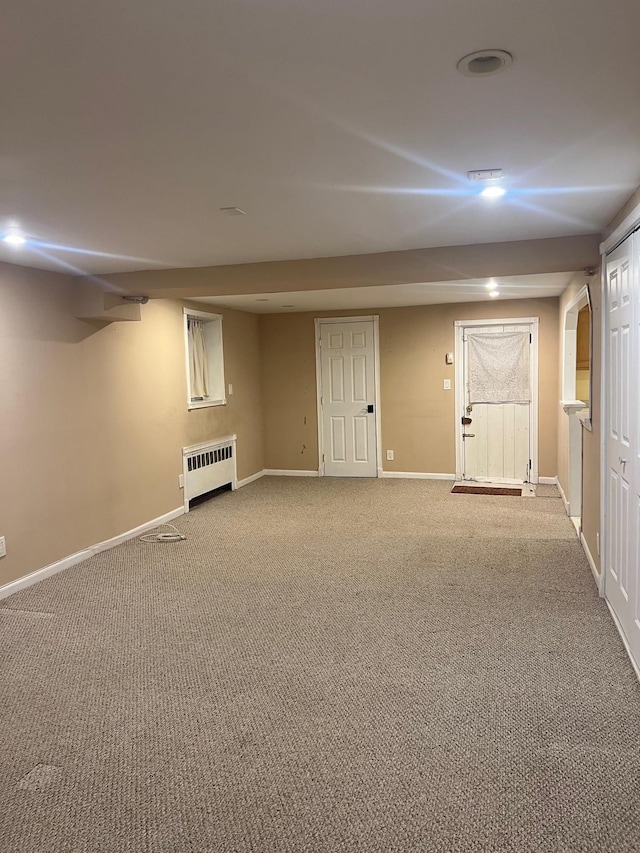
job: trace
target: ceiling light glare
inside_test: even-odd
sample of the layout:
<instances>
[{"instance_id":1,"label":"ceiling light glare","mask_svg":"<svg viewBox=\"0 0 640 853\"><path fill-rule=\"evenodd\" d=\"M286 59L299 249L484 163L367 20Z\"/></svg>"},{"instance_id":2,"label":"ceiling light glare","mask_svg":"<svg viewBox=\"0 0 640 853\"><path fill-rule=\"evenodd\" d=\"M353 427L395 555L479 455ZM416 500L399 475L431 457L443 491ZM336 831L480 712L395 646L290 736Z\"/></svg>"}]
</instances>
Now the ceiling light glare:
<instances>
[{"instance_id":1,"label":"ceiling light glare","mask_svg":"<svg viewBox=\"0 0 640 853\"><path fill-rule=\"evenodd\" d=\"M18 247L23 246L26 242L26 238L18 233L9 233L3 237L3 242L7 243L7 244Z\"/></svg>"},{"instance_id":2,"label":"ceiling light glare","mask_svg":"<svg viewBox=\"0 0 640 853\"><path fill-rule=\"evenodd\" d=\"M489 294L490 297L494 298L499 296L499 292L498 290L494 290L489 293Z\"/></svg>"},{"instance_id":3,"label":"ceiling light glare","mask_svg":"<svg viewBox=\"0 0 640 853\"><path fill-rule=\"evenodd\" d=\"M513 61L513 56L507 51L495 49L485 49L468 54L459 60L456 67L459 72L465 76L484 77L498 73L509 67Z\"/></svg>"},{"instance_id":4,"label":"ceiling light glare","mask_svg":"<svg viewBox=\"0 0 640 853\"><path fill-rule=\"evenodd\" d=\"M486 283L486 288L490 290L493 290L497 288L497 284L493 278L492 278Z\"/></svg>"},{"instance_id":5,"label":"ceiling light glare","mask_svg":"<svg viewBox=\"0 0 640 853\"><path fill-rule=\"evenodd\" d=\"M506 190L502 187L496 185L492 185L485 188L481 191L480 195L485 198L490 199L496 199L501 197L505 195Z\"/></svg>"}]
</instances>

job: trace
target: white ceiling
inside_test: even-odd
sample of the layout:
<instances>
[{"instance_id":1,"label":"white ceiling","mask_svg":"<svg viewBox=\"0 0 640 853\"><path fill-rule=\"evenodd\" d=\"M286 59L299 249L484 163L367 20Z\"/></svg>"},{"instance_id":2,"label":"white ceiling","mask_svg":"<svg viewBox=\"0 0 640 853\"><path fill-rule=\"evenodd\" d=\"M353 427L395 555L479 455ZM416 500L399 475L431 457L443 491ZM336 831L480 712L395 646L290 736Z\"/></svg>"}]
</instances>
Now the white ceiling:
<instances>
[{"instance_id":1,"label":"white ceiling","mask_svg":"<svg viewBox=\"0 0 640 853\"><path fill-rule=\"evenodd\" d=\"M199 297L193 301L242 310L251 313L295 313L307 311L316 311L382 308L447 303L456 303L559 296L569 283L573 273L557 273L542 275L527 275L493 279L499 293L498 297L490 297L486 279L364 287L345 288L309 291L210 297Z\"/></svg>"},{"instance_id":2,"label":"white ceiling","mask_svg":"<svg viewBox=\"0 0 640 853\"><path fill-rule=\"evenodd\" d=\"M637 47L640 13L639 0L309 0L57 0L21 0L3 7L1 138L0 143L0 232L15 224L36 241L20 250L0 244L1 258L29 265L92 272L253 262L580 234L600 231L640 182L640 52ZM461 55L490 46L513 52L514 63L506 72L482 79L462 77L455 66ZM489 203L474 196L467 170L502 166L509 194L500 202ZM218 208L236 205L247 211L246 217L225 217Z\"/></svg>"}]
</instances>

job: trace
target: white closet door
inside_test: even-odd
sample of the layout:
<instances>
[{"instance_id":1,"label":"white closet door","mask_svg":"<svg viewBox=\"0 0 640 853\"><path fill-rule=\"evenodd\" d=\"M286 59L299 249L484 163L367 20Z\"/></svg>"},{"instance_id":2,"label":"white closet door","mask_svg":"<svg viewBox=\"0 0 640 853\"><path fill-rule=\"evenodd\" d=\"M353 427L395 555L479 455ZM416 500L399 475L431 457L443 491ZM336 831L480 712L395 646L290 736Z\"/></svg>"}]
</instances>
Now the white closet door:
<instances>
[{"instance_id":1,"label":"white closet door","mask_svg":"<svg viewBox=\"0 0 640 853\"><path fill-rule=\"evenodd\" d=\"M320 327L321 361L321 397L322 419L321 450L324 460L324 472L326 476L363 477L377 477L375 399L375 361L374 320L364 321L322 322Z\"/></svg>"},{"instance_id":2,"label":"white closet door","mask_svg":"<svg viewBox=\"0 0 640 853\"><path fill-rule=\"evenodd\" d=\"M640 372L638 368L640 307L640 285L638 270L638 243L631 236L606 258L608 330L607 335L607 384L608 402L605 425L607 440L606 497L607 538L606 551L606 595L619 620L635 658L640 661L640 570L638 553L640 520L640 419L638 412L640 401Z\"/></svg>"}]
</instances>

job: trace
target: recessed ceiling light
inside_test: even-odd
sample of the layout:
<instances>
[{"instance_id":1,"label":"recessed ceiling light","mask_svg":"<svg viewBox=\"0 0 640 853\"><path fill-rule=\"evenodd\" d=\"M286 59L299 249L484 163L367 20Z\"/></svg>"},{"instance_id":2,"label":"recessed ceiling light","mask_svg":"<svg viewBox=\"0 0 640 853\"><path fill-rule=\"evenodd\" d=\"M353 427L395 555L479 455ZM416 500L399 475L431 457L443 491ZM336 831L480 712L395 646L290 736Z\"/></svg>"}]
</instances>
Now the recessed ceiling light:
<instances>
[{"instance_id":1,"label":"recessed ceiling light","mask_svg":"<svg viewBox=\"0 0 640 853\"><path fill-rule=\"evenodd\" d=\"M513 56L506 51L495 49L485 49L468 54L458 61L457 68L460 73L466 76L488 76L504 70L512 64L513 60Z\"/></svg>"},{"instance_id":2,"label":"recessed ceiling light","mask_svg":"<svg viewBox=\"0 0 640 853\"><path fill-rule=\"evenodd\" d=\"M496 185L491 185L486 187L481 191L480 195L485 198L494 199L504 196L506 191L503 187Z\"/></svg>"},{"instance_id":3,"label":"recessed ceiling light","mask_svg":"<svg viewBox=\"0 0 640 853\"><path fill-rule=\"evenodd\" d=\"M499 296L499 292L498 290L494 290L489 293L490 298L491 297L495 297L494 298Z\"/></svg>"},{"instance_id":4,"label":"recessed ceiling light","mask_svg":"<svg viewBox=\"0 0 640 853\"><path fill-rule=\"evenodd\" d=\"M220 208L220 212L226 215L231 216L242 216L246 215L246 211L237 207L224 207Z\"/></svg>"},{"instance_id":5,"label":"recessed ceiling light","mask_svg":"<svg viewBox=\"0 0 640 853\"><path fill-rule=\"evenodd\" d=\"M2 238L4 242L10 245L18 247L18 246L22 246L27 242L25 237L17 233L9 233Z\"/></svg>"}]
</instances>

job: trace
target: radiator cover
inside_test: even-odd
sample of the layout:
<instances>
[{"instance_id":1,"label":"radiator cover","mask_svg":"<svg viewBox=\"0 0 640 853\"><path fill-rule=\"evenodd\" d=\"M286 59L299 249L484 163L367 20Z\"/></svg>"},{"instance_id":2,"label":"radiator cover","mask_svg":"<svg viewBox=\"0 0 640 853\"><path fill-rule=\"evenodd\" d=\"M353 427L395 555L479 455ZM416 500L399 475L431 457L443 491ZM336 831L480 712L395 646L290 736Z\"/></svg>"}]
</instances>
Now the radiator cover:
<instances>
[{"instance_id":1,"label":"radiator cover","mask_svg":"<svg viewBox=\"0 0 640 853\"><path fill-rule=\"evenodd\" d=\"M183 472L185 513L189 511L189 503L192 499L231 483L231 489L237 488L236 445L236 436L232 435L183 448Z\"/></svg>"}]
</instances>

